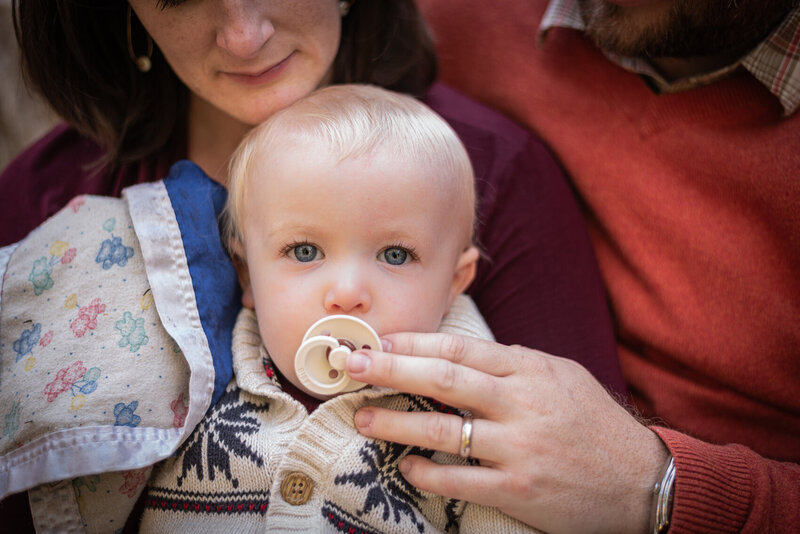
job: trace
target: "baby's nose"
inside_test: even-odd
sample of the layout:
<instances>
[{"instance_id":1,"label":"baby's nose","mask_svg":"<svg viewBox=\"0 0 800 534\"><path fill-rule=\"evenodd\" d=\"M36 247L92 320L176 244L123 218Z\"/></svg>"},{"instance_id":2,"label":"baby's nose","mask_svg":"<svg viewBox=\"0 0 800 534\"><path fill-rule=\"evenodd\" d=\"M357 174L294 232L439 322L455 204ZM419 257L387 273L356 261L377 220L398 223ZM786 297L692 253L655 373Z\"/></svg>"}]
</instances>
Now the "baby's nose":
<instances>
[{"instance_id":1,"label":"baby's nose","mask_svg":"<svg viewBox=\"0 0 800 534\"><path fill-rule=\"evenodd\" d=\"M324 306L327 312L332 314L341 313L366 313L370 310L371 304L371 295L366 283L354 276L350 276L338 280L330 287L325 296L324 301Z\"/></svg>"}]
</instances>

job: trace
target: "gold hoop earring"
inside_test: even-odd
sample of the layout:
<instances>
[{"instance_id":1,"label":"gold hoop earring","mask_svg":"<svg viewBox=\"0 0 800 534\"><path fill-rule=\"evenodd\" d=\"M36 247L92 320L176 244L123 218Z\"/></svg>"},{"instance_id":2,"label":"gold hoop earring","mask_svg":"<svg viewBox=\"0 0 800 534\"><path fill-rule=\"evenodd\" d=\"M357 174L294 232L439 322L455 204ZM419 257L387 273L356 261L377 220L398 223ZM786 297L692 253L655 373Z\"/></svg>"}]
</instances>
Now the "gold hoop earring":
<instances>
[{"instance_id":1,"label":"gold hoop earring","mask_svg":"<svg viewBox=\"0 0 800 534\"><path fill-rule=\"evenodd\" d=\"M340 1L339 2L339 6L340 16L343 17L347 16L351 7L354 2L354 0L342 0Z\"/></svg>"},{"instance_id":2,"label":"gold hoop earring","mask_svg":"<svg viewBox=\"0 0 800 534\"><path fill-rule=\"evenodd\" d=\"M150 71L152 67L151 59L153 51L153 41L149 34L147 34L147 54L139 56L136 55L133 48L131 27L132 11L130 5L128 5L127 12L127 43L129 55L131 59L137 67L139 71L145 73Z\"/></svg>"}]
</instances>

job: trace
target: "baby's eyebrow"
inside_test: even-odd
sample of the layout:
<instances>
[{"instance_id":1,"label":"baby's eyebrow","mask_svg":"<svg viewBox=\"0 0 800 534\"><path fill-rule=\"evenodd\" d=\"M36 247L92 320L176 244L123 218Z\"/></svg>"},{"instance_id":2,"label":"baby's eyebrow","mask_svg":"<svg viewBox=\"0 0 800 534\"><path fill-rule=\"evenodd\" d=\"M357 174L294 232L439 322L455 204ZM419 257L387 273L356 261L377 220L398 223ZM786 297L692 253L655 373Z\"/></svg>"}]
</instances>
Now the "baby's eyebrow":
<instances>
[{"instance_id":1,"label":"baby's eyebrow","mask_svg":"<svg viewBox=\"0 0 800 534\"><path fill-rule=\"evenodd\" d=\"M392 240L415 241L418 239L418 236L410 232L405 229L399 229L395 230L393 229L381 233L381 237L386 240Z\"/></svg>"},{"instance_id":2,"label":"baby's eyebrow","mask_svg":"<svg viewBox=\"0 0 800 534\"><path fill-rule=\"evenodd\" d=\"M306 222L289 221L276 224L270 227L266 233L268 237L280 236L281 235L292 234L296 235L301 234L324 234L326 231L326 226L310 224Z\"/></svg>"}]
</instances>

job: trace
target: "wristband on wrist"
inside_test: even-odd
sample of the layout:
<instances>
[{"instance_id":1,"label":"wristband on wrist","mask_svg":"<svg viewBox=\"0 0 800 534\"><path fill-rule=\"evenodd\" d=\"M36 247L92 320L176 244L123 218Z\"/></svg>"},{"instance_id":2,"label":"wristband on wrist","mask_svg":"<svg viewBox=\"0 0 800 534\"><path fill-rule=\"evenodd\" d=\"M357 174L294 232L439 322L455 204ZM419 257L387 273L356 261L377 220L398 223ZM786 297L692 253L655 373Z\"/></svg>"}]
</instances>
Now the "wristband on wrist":
<instances>
[{"instance_id":1,"label":"wristband on wrist","mask_svg":"<svg viewBox=\"0 0 800 534\"><path fill-rule=\"evenodd\" d=\"M667 465L659 480L655 485L653 489L654 499L653 509L651 517L651 530L652 534L663 534L667 533L669 528L672 509L674 490L675 476L676 472L673 457L670 455Z\"/></svg>"}]
</instances>

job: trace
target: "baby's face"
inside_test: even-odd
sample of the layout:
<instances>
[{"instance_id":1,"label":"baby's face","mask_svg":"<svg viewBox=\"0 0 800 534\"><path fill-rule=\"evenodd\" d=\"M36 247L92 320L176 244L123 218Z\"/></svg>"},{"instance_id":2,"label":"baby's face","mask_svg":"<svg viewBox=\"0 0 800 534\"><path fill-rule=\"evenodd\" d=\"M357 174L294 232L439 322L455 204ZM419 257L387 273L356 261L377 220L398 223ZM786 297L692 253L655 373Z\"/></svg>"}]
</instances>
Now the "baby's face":
<instances>
[{"instance_id":1,"label":"baby's face","mask_svg":"<svg viewBox=\"0 0 800 534\"><path fill-rule=\"evenodd\" d=\"M465 252L464 208L458 204L451 189L442 187L436 169L425 168L420 164L393 161L383 152L337 162L324 148L304 150L286 149L277 156L257 156L253 174L248 177L243 246L251 281L245 292L252 292L262 339L272 359L286 378L304 391L294 371L294 357L308 327L321 318L335 314L349 314L364 320L380 335L401 331L434 332L453 299L471 281L477 254L474 248Z\"/></svg>"}]
</instances>

